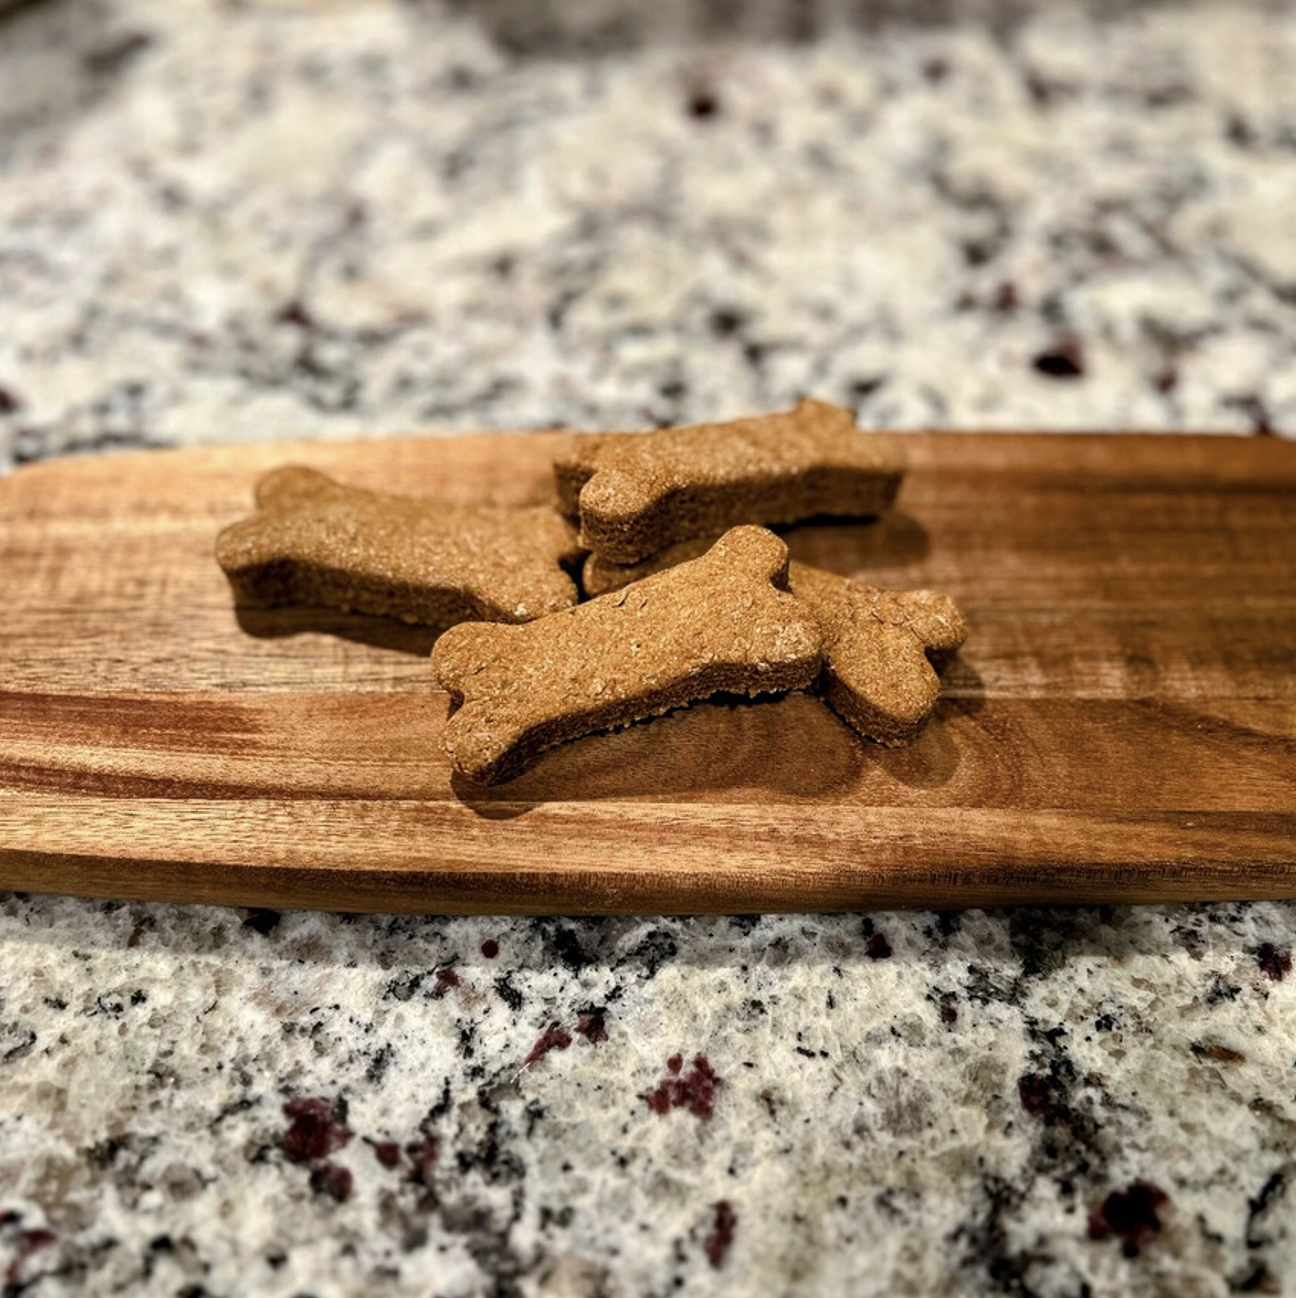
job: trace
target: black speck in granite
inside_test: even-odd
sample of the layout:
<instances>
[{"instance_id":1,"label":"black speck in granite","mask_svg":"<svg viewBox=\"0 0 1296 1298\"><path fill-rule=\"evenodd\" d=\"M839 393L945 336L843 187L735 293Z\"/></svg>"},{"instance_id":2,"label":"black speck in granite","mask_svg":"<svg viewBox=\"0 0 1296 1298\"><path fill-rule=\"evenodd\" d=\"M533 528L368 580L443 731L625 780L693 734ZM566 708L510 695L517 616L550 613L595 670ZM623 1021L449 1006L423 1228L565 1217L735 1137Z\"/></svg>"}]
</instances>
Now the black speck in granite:
<instances>
[{"instance_id":1,"label":"black speck in granite","mask_svg":"<svg viewBox=\"0 0 1296 1298\"><path fill-rule=\"evenodd\" d=\"M369 1081L375 1084L380 1084L387 1072L395 1056L395 1047L389 1042L385 1042L374 1054L366 1070L366 1076Z\"/></svg>"},{"instance_id":2,"label":"black speck in granite","mask_svg":"<svg viewBox=\"0 0 1296 1298\"><path fill-rule=\"evenodd\" d=\"M848 383L846 389L846 397L850 404L856 406L867 401L880 391L887 381L885 375L869 375L871 376L853 378Z\"/></svg>"},{"instance_id":3,"label":"black speck in granite","mask_svg":"<svg viewBox=\"0 0 1296 1298\"><path fill-rule=\"evenodd\" d=\"M512 984L510 974L495 978L494 985L495 991L508 1008L513 1011L520 1010L524 1002L524 997Z\"/></svg>"},{"instance_id":4,"label":"black speck in granite","mask_svg":"<svg viewBox=\"0 0 1296 1298\"><path fill-rule=\"evenodd\" d=\"M154 44L154 37L150 32L142 30L115 33L86 52L82 60L85 71L95 76L111 75L121 72L137 57Z\"/></svg>"},{"instance_id":5,"label":"black speck in granite","mask_svg":"<svg viewBox=\"0 0 1296 1298\"><path fill-rule=\"evenodd\" d=\"M643 978L651 980L656 975L662 966L676 957L679 948L673 933L668 928L654 928L647 933L629 956L625 964L642 971Z\"/></svg>"},{"instance_id":6,"label":"black speck in granite","mask_svg":"<svg viewBox=\"0 0 1296 1298\"><path fill-rule=\"evenodd\" d=\"M567 926L559 926L554 930L551 940L551 946L556 960L574 973L579 973L582 969L595 962L595 957L587 954L575 930Z\"/></svg>"},{"instance_id":7,"label":"black speck in granite","mask_svg":"<svg viewBox=\"0 0 1296 1298\"><path fill-rule=\"evenodd\" d=\"M267 936L277 928L282 918L280 912L274 910L262 908L252 908L242 921L245 926L263 935Z\"/></svg>"},{"instance_id":8,"label":"black speck in granite","mask_svg":"<svg viewBox=\"0 0 1296 1298\"><path fill-rule=\"evenodd\" d=\"M698 87L689 94L686 103L687 115L696 120L705 121L720 116L722 111L722 104L715 91L707 87Z\"/></svg>"},{"instance_id":9,"label":"black speck in granite","mask_svg":"<svg viewBox=\"0 0 1296 1298\"><path fill-rule=\"evenodd\" d=\"M1042 1259L1035 1253L1010 1243L1008 1224L1021 1209L1026 1198L1027 1185L1014 1185L1000 1174L982 1174L975 1188L972 1209L950 1235L950 1240L965 1272L981 1273L983 1280L976 1290L1034 1298L1037 1292L1026 1279L1033 1265Z\"/></svg>"},{"instance_id":10,"label":"black speck in granite","mask_svg":"<svg viewBox=\"0 0 1296 1298\"><path fill-rule=\"evenodd\" d=\"M1048 347L1035 355L1032 362L1034 368L1041 374L1054 379L1081 379L1085 373L1084 353L1078 339L1072 336L1066 336L1056 340Z\"/></svg>"},{"instance_id":11,"label":"black speck in granite","mask_svg":"<svg viewBox=\"0 0 1296 1298\"><path fill-rule=\"evenodd\" d=\"M427 971L418 971L397 976L388 983L384 993L384 998L390 998L399 1001L409 1001L421 988L427 977Z\"/></svg>"},{"instance_id":12,"label":"black speck in granite","mask_svg":"<svg viewBox=\"0 0 1296 1298\"><path fill-rule=\"evenodd\" d=\"M719 306L712 311L709 321L711 331L717 338L729 338L739 333L748 321L744 312L736 308L725 306Z\"/></svg>"}]
</instances>

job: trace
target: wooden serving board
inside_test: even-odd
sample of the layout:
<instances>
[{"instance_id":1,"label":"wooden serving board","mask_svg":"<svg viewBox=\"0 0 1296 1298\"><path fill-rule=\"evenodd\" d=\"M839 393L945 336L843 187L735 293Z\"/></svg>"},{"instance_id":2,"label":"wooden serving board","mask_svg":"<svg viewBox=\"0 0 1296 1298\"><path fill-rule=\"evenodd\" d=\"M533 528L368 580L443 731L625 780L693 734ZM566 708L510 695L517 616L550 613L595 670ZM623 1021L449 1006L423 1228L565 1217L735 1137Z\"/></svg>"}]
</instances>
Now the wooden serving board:
<instances>
[{"instance_id":1,"label":"wooden serving board","mask_svg":"<svg viewBox=\"0 0 1296 1298\"><path fill-rule=\"evenodd\" d=\"M932 724L910 749L886 750L863 743L814 698L712 703L555 750L516 782L483 792L453 780L438 742L448 700L430 688L427 634L374 620L294 612L237 615L211 552L218 528L247 511L257 475L282 462L308 463L352 483L458 501L533 502L548 498L551 436L539 434L278 445L127 454L25 467L0 485L0 588L5 592L0 691L0 887L118 897L344 909L510 912L689 912L1296 895L1296 446L1273 439L915 434L904 440L912 463L896 514L884 523L802 527L788 534L793 556L885 586L936 586L963 604L972 632Z\"/></svg>"}]
</instances>

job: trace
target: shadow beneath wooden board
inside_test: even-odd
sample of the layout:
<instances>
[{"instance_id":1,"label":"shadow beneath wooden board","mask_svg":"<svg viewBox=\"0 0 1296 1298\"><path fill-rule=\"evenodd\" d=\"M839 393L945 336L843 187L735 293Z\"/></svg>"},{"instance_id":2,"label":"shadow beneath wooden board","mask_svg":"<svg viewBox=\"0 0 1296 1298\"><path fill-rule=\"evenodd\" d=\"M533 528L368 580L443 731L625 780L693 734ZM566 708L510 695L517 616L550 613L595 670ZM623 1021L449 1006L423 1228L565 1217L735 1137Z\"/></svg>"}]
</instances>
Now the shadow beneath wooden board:
<instances>
[{"instance_id":1,"label":"shadow beneath wooden board","mask_svg":"<svg viewBox=\"0 0 1296 1298\"><path fill-rule=\"evenodd\" d=\"M548 802L627 801L684 803L711 800L722 790L726 801L753 803L791 802L830 803L849 800L871 783L894 781L912 790L938 790L951 782L960 766L960 749L950 722L981 709L983 688L976 670L965 664L959 675L958 697L943 699L930 723L914 743L902 748L885 748L860 738L817 698L804 692L760 699L723 695L662 717L638 723L616 733L591 736L548 750L529 771L499 786L480 786L455 775L451 790L465 806L484 819L514 819Z\"/></svg>"}]
</instances>

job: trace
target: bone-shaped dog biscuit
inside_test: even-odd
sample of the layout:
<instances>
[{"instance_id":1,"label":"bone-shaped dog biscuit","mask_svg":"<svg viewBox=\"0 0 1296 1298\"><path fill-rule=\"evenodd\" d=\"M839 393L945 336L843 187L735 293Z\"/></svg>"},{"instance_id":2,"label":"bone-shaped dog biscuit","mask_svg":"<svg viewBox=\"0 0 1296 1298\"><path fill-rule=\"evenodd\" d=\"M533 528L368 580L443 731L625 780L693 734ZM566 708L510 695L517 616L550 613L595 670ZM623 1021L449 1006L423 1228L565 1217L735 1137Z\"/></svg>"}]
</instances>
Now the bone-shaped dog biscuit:
<instances>
[{"instance_id":1,"label":"bone-shaped dog biscuit","mask_svg":"<svg viewBox=\"0 0 1296 1298\"><path fill-rule=\"evenodd\" d=\"M718 423L635 434L574 435L554 456L560 510L580 522L582 544L601 557L620 563L634 563L678 541L739 525L791 523L815 515L872 516L889 509L899 488L904 462L898 446L891 438L858 430L852 412L820 401L803 400L791 411Z\"/></svg>"},{"instance_id":2,"label":"bone-shaped dog biscuit","mask_svg":"<svg viewBox=\"0 0 1296 1298\"><path fill-rule=\"evenodd\" d=\"M586 599L596 597L698 557L709 549L718 538L714 535L704 535L687 539L666 547L645 559L632 564L620 564L593 553L586 555L581 571L581 588Z\"/></svg>"},{"instance_id":3,"label":"bone-shaped dog biscuit","mask_svg":"<svg viewBox=\"0 0 1296 1298\"><path fill-rule=\"evenodd\" d=\"M814 614L824 639L824 664L815 688L834 711L862 736L887 746L899 746L915 739L936 707L941 689L937 669L966 639L966 625L958 607L948 596L929 590L885 591L801 563L790 564L790 589Z\"/></svg>"},{"instance_id":4,"label":"bone-shaped dog biscuit","mask_svg":"<svg viewBox=\"0 0 1296 1298\"><path fill-rule=\"evenodd\" d=\"M789 588L814 616L824 637L824 664L815 689L844 720L865 737L891 747L906 743L918 734L939 700L940 684L936 669L963 644L967 632L957 605L947 596L928 590L884 591L793 560L789 566ZM583 586L587 596L604 594L688 560L710 543L705 537L679 543L635 565L615 565L593 554L585 558Z\"/></svg>"},{"instance_id":5,"label":"bone-shaped dog biscuit","mask_svg":"<svg viewBox=\"0 0 1296 1298\"><path fill-rule=\"evenodd\" d=\"M573 527L547 507L512 508L452 505L347 487L309 468L285 467L264 476L257 485L257 513L226 528L217 540L217 559L229 578L238 603L264 607L288 604L308 604L386 616L439 628L467 620L522 622L574 605L576 585L560 565L575 561L581 553Z\"/></svg>"},{"instance_id":6,"label":"bone-shaped dog biscuit","mask_svg":"<svg viewBox=\"0 0 1296 1298\"><path fill-rule=\"evenodd\" d=\"M564 741L652 716L722 691L754 694L804 687L814 679L820 667L820 632L801 604L786 592L787 550L780 538L762 528L742 527L727 532L705 555L611 594L523 626L461 625L447 632L436 644L431 661L435 679L461 706L447 721L442 740L456 770L475 781L493 783L517 775L541 750Z\"/></svg>"}]
</instances>

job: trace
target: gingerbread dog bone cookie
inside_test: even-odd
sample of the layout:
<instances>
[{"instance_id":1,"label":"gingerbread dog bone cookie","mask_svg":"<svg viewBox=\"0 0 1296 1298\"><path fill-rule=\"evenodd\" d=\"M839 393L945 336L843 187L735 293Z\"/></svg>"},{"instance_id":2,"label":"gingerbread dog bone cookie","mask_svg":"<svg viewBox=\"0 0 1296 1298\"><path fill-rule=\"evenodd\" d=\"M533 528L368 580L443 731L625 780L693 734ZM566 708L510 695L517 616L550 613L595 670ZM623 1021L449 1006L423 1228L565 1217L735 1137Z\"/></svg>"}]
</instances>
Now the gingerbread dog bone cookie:
<instances>
[{"instance_id":1,"label":"gingerbread dog bone cookie","mask_svg":"<svg viewBox=\"0 0 1296 1298\"><path fill-rule=\"evenodd\" d=\"M442 740L456 770L472 780L492 784L520 773L542 749L594 732L622 726L724 691L759 693L806 687L820 668L820 633L802 605L785 591L788 551L778 536L758 527L742 527L727 532L704 556L592 601L522 626L507 627L470 623L451 629L436 643L431 660L435 679L461 705L446 724Z\"/></svg>"},{"instance_id":2,"label":"gingerbread dog bone cookie","mask_svg":"<svg viewBox=\"0 0 1296 1298\"><path fill-rule=\"evenodd\" d=\"M820 401L802 400L792 411L731 421L635 434L573 435L554 456L560 510L580 522L582 544L602 557L620 563L634 563L678 541L745 523L767 524L788 523L816 515L876 515L891 507L903 475L903 458L895 440L858 430L852 412Z\"/></svg>"},{"instance_id":3,"label":"gingerbread dog bone cookie","mask_svg":"<svg viewBox=\"0 0 1296 1298\"><path fill-rule=\"evenodd\" d=\"M511 508L450 505L347 487L309 468L287 467L270 472L257 483L257 513L224 529L215 550L240 605L310 604L387 616L440 628L467 620L522 622L574 605L577 597L574 583L560 564L575 561L580 552L573 527L547 507Z\"/></svg>"},{"instance_id":4,"label":"gingerbread dog bone cookie","mask_svg":"<svg viewBox=\"0 0 1296 1298\"><path fill-rule=\"evenodd\" d=\"M950 597L927 590L883 591L793 560L789 566L789 590L812 611L824 638L824 665L815 689L859 734L891 747L914 739L935 707L941 689L935 669L961 646L967 633L961 613ZM582 584L587 595L604 594L686 560L709 542L697 539L680 543L636 565L614 565L593 554L586 558Z\"/></svg>"}]
</instances>

